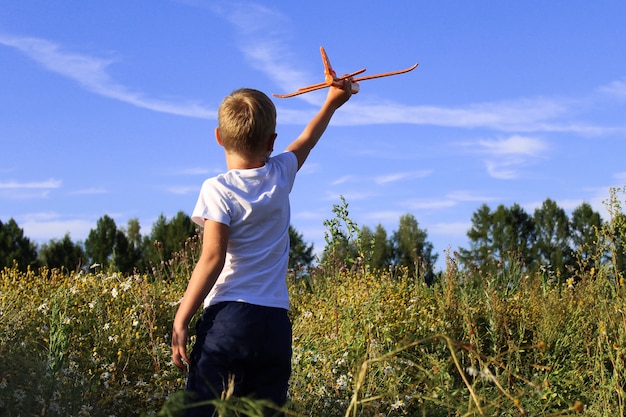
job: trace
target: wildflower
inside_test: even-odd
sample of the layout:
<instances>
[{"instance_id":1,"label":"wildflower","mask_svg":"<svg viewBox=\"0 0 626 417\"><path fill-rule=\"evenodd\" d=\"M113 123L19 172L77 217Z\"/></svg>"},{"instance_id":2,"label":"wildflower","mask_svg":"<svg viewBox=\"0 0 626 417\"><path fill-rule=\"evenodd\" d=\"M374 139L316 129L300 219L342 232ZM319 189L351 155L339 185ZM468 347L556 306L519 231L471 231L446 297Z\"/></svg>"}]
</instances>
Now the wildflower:
<instances>
[{"instance_id":1,"label":"wildflower","mask_svg":"<svg viewBox=\"0 0 626 417\"><path fill-rule=\"evenodd\" d=\"M344 374L343 373L336 381L337 389L342 391L347 389L347 385L348 379L346 375Z\"/></svg>"},{"instance_id":2,"label":"wildflower","mask_svg":"<svg viewBox=\"0 0 626 417\"><path fill-rule=\"evenodd\" d=\"M90 416L93 409L93 407L89 405L82 405L78 415L81 416Z\"/></svg>"},{"instance_id":3,"label":"wildflower","mask_svg":"<svg viewBox=\"0 0 626 417\"><path fill-rule=\"evenodd\" d=\"M574 288L574 279L572 278L568 278L566 282L568 288Z\"/></svg>"},{"instance_id":4,"label":"wildflower","mask_svg":"<svg viewBox=\"0 0 626 417\"><path fill-rule=\"evenodd\" d=\"M480 375L482 379L492 382L495 381L495 377L487 366L481 371Z\"/></svg>"},{"instance_id":5,"label":"wildflower","mask_svg":"<svg viewBox=\"0 0 626 417\"><path fill-rule=\"evenodd\" d=\"M405 404L402 400L398 400L393 404L391 405L391 409L392 411L395 410L402 408L406 405Z\"/></svg>"},{"instance_id":6,"label":"wildflower","mask_svg":"<svg viewBox=\"0 0 626 417\"><path fill-rule=\"evenodd\" d=\"M470 376L475 377L479 375L479 371L475 367L471 366L471 367L466 368L466 371Z\"/></svg>"},{"instance_id":7,"label":"wildflower","mask_svg":"<svg viewBox=\"0 0 626 417\"><path fill-rule=\"evenodd\" d=\"M38 307L38 311L39 311L45 315L48 313L49 309L48 305L45 302Z\"/></svg>"},{"instance_id":8,"label":"wildflower","mask_svg":"<svg viewBox=\"0 0 626 417\"><path fill-rule=\"evenodd\" d=\"M117 288L113 288L111 291L111 295L113 298L117 298L118 294Z\"/></svg>"}]
</instances>

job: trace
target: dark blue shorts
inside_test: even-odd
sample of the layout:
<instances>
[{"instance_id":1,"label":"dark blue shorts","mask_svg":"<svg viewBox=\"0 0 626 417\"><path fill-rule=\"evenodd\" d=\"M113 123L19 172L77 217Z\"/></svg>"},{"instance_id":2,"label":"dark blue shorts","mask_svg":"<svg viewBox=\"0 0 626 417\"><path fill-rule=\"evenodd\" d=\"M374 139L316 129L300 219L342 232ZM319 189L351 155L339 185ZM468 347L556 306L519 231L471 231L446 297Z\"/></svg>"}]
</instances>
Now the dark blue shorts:
<instances>
[{"instance_id":1,"label":"dark blue shorts","mask_svg":"<svg viewBox=\"0 0 626 417\"><path fill-rule=\"evenodd\" d=\"M229 379L234 382L234 396L267 399L280 406L285 405L291 369L292 339L291 325L286 309L260 306L241 302L223 302L205 309L196 326L197 338L190 357L191 362L187 385L187 390L191 395L193 402L218 398L228 389ZM185 416L212 416L213 407L192 407L186 411Z\"/></svg>"}]
</instances>

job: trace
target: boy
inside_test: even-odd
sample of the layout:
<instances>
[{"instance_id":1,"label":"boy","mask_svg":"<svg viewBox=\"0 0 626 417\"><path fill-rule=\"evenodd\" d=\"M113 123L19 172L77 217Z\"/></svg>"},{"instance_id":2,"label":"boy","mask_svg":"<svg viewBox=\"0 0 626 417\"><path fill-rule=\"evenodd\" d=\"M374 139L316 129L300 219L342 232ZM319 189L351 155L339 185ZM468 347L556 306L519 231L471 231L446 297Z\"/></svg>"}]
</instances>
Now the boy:
<instances>
[{"instance_id":1,"label":"boy","mask_svg":"<svg viewBox=\"0 0 626 417\"><path fill-rule=\"evenodd\" d=\"M215 132L217 142L224 147L228 172L205 181L192 216L194 221L204 227L202 251L175 317L172 334L172 358L175 365L182 370L189 368L187 388L195 402L218 398L231 388L233 395L267 399L280 406L285 404L291 368L291 325L287 313L289 306L286 278L289 248L288 230L290 222L289 194L297 172L326 129L335 111L349 99L352 93L352 82L346 79L341 87L331 87L321 108L296 140L281 154L270 158L276 137L276 110L270 99L263 93L250 89L240 89L225 98L218 111L218 126ZM197 339L189 358L186 349L189 321L203 302L204 311L196 326ZM213 406L187 408L185 416L210 416L214 411Z\"/></svg>"}]
</instances>

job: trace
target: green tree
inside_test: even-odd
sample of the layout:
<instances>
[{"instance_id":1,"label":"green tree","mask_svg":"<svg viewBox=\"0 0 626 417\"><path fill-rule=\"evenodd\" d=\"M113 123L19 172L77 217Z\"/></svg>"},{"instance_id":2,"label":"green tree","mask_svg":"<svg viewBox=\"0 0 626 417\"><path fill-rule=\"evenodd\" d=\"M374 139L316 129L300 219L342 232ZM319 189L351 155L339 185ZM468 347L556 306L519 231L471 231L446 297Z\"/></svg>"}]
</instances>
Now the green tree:
<instances>
[{"instance_id":1,"label":"green tree","mask_svg":"<svg viewBox=\"0 0 626 417\"><path fill-rule=\"evenodd\" d=\"M126 230L120 229L117 231L112 259L116 269L121 272L126 273L131 273L136 270L141 271L146 271L147 265L144 261L143 246L140 231L140 227L138 219L134 218L128 221Z\"/></svg>"},{"instance_id":2,"label":"green tree","mask_svg":"<svg viewBox=\"0 0 626 417\"><path fill-rule=\"evenodd\" d=\"M314 257L313 253L314 245L308 245L304 242L303 237L294 227L290 225L288 230L290 241L289 262L287 267L291 270L300 270L309 267L313 261Z\"/></svg>"},{"instance_id":3,"label":"green tree","mask_svg":"<svg viewBox=\"0 0 626 417\"><path fill-rule=\"evenodd\" d=\"M12 217L7 223L0 222L0 269L7 267L12 267L15 262L20 270L26 270L30 267L37 267L37 254L36 245L24 236L24 232L18 225Z\"/></svg>"},{"instance_id":4,"label":"green tree","mask_svg":"<svg viewBox=\"0 0 626 417\"><path fill-rule=\"evenodd\" d=\"M374 233L369 227L364 226L361 231L361 237L366 256L369 260L370 266L374 269L386 269L393 263L393 248L392 244L388 238L385 228L379 222Z\"/></svg>"},{"instance_id":5,"label":"green tree","mask_svg":"<svg viewBox=\"0 0 626 417\"><path fill-rule=\"evenodd\" d=\"M570 235L573 247L579 262L584 269L588 270L593 267L597 267L597 265L606 255L603 250L603 246L599 244L599 235L601 231L603 223L600 214L592 209L591 205L585 202L573 210L570 221Z\"/></svg>"},{"instance_id":6,"label":"green tree","mask_svg":"<svg viewBox=\"0 0 626 417\"><path fill-rule=\"evenodd\" d=\"M39 258L42 264L50 268L66 268L69 270L78 270L82 267L86 260L84 251L81 245L72 241L68 232L61 240L52 239L47 244L43 244L39 251Z\"/></svg>"},{"instance_id":7,"label":"green tree","mask_svg":"<svg viewBox=\"0 0 626 417\"><path fill-rule=\"evenodd\" d=\"M516 203L507 209L504 205L499 205L493 214L493 235L492 240L493 244L492 253L496 260L498 260L501 266L507 269L514 263L517 265L527 266L534 261L535 257L533 252L536 239L535 226L533 219L521 206Z\"/></svg>"},{"instance_id":8,"label":"green tree","mask_svg":"<svg viewBox=\"0 0 626 417\"><path fill-rule=\"evenodd\" d=\"M162 262L166 262L173 258L174 254L182 250L183 244L197 234L197 227L190 217L180 210L170 221L162 213L153 224L150 236L144 238L143 247L143 253L148 264L158 264Z\"/></svg>"},{"instance_id":9,"label":"green tree","mask_svg":"<svg viewBox=\"0 0 626 417\"><path fill-rule=\"evenodd\" d=\"M494 247L493 214L487 205L483 204L472 216L472 226L467 233L470 249L459 248L459 256L462 262L468 267L476 268L485 272L491 267L492 261L492 251Z\"/></svg>"},{"instance_id":10,"label":"green tree","mask_svg":"<svg viewBox=\"0 0 626 417\"><path fill-rule=\"evenodd\" d=\"M95 229L90 230L89 234L85 242L85 253L88 258L91 265L96 264L100 264L104 269L110 265L113 253L117 235L117 227L114 220L106 214L98 220Z\"/></svg>"},{"instance_id":11,"label":"green tree","mask_svg":"<svg viewBox=\"0 0 626 417\"><path fill-rule=\"evenodd\" d=\"M552 199L546 199L543 203L541 207L536 209L533 216L535 227L536 239L535 244L536 262L551 269L562 280L570 275L566 267L571 264L572 256L572 250L570 246L570 221L565 211L561 208Z\"/></svg>"},{"instance_id":12,"label":"green tree","mask_svg":"<svg viewBox=\"0 0 626 417\"><path fill-rule=\"evenodd\" d=\"M498 270L506 272L511 266L524 267L530 263L534 262L534 245L536 240L534 219L526 213L520 205L514 204L510 209L500 204L493 213L488 206L484 204L472 215L472 226L467 234L470 245L469 249L460 248L460 258L465 266L482 274L494 273Z\"/></svg>"},{"instance_id":13,"label":"green tree","mask_svg":"<svg viewBox=\"0 0 626 417\"><path fill-rule=\"evenodd\" d=\"M398 229L393 232L392 238L394 253L394 264L397 266L405 266L414 277L423 277L429 284L434 278L434 266L437 259L437 255L433 253L433 244L427 241L427 232L419 228L416 218L411 214L405 214L400 217Z\"/></svg>"}]
</instances>

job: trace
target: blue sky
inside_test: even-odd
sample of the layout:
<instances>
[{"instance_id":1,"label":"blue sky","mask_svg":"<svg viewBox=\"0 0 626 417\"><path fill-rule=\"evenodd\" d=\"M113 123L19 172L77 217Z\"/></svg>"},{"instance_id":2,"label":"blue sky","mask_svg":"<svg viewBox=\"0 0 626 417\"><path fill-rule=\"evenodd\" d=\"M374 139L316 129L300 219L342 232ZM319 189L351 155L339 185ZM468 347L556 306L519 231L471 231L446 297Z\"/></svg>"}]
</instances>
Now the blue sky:
<instances>
[{"instance_id":1,"label":"blue sky","mask_svg":"<svg viewBox=\"0 0 626 417\"><path fill-rule=\"evenodd\" d=\"M43 2L28 0L10 0L0 3L0 221L14 218L29 238L40 244L69 233L74 241L84 240L99 218L108 213L121 228L132 218L138 218L145 235L160 213L169 218L181 210L190 214L203 180L224 170L223 150L214 142L215 112L223 97L238 87L252 87L270 93L283 93L324 80L319 47L324 46L338 74L367 67L367 74L400 69L419 62L419 68L406 75L362 82L360 92L338 111L330 127L299 174L292 195L292 223L318 251L324 247L323 219L332 218L332 206L345 196L353 220L374 229L380 222L391 236L402 214L413 214L443 260L445 249L469 246L466 236L473 214L483 203L493 207L518 203L531 214L547 197L569 212L586 201L603 214L610 187L626 185L626 53L626 2L546 1L505 2L477 1L241 2L200 0ZM274 101L279 112L277 149L284 148L295 138L323 101L325 91Z\"/></svg>"}]
</instances>

